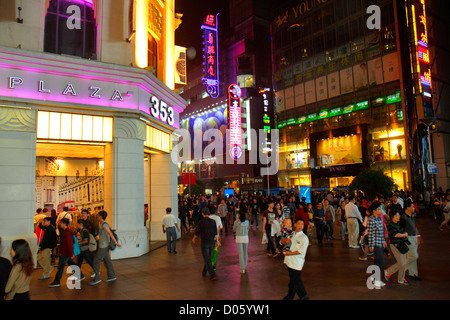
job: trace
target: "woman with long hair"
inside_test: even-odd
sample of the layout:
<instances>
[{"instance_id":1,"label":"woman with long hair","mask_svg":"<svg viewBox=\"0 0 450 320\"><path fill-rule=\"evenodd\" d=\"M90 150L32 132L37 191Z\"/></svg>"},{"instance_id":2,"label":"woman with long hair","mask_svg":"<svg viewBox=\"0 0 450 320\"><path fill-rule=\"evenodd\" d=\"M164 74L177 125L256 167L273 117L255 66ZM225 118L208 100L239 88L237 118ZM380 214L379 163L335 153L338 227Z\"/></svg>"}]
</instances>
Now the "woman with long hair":
<instances>
[{"instance_id":1,"label":"woman with long hair","mask_svg":"<svg viewBox=\"0 0 450 320\"><path fill-rule=\"evenodd\" d=\"M9 276L5 291L7 295L6 300L30 300L29 292L29 288L31 280L31 276L34 268L34 264L31 250L27 241L22 239L13 241L11 249L11 255L13 263L13 267Z\"/></svg>"}]
</instances>

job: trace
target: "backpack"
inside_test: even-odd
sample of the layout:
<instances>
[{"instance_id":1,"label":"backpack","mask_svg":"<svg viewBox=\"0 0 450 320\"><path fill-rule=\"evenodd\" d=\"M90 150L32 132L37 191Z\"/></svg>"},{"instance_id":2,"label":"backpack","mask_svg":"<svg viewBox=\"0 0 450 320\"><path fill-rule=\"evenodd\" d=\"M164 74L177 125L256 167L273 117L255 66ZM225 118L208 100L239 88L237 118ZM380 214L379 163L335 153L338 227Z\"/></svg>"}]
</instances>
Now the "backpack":
<instances>
[{"instance_id":1,"label":"backpack","mask_svg":"<svg viewBox=\"0 0 450 320\"><path fill-rule=\"evenodd\" d=\"M73 254L74 256L78 256L80 253L81 252L77 237L74 234L73 236L74 240L73 245Z\"/></svg>"},{"instance_id":2,"label":"backpack","mask_svg":"<svg viewBox=\"0 0 450 320\"><path fill-rule=\"evenodd\" d=\"M89 251L94 252L97 250L97 241L94 236L90 233L89 234Z\"/></svg>"},{"instance_id":3,"label":"backpack","mask_svg":"<svg viewBox=\"0 0 450 320\"><path fill-rule=\"evenodd\" d=\"M109 246L111 250L114 250L116 248L116 244L115 244L113 239L111 237L110 239ZM117 235L116 230L110 229L116 240L117 243L119 240Z\"/></svg>"}]
</instances>

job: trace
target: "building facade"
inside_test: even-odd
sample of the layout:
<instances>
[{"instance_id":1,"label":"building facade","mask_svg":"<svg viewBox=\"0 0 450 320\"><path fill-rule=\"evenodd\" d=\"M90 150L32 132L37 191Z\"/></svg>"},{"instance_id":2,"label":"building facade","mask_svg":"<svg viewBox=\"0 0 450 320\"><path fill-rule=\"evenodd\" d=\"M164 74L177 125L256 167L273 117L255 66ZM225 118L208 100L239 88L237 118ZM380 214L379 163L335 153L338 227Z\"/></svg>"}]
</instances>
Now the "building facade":
<instances>
[{"instance_id":1,"label":"building facade","mask_svg":"<svg viewBox=\"0 0 450 320\"><path fill-rule=\"evenodd\" d=\"M190 103L182 114L181 127L190 131L191 135L198 131L203 133L210 129L218 129L223 133L224 141L223 152L209 156L200 155L198 158L193 152L189 162L181 162L179 168L180 174L188 172L196 172L196 179L206 185L209 189L213 188L213 179L219 179L225 183L225 188L234 190L238 192L251 192L264 191L268 184L263 182L263 178L260 160L255 164L250 162L249 154L253 151L257 152L261 148L251 146L259 143L261 136L257 135L258 141L252 141L248 133L250 128L258 132L263 129L270 138L270 130L274 125L271 57L270 44L270 25L271 1L234 0L228 2L228 7L218 14L218 55L219 89L216 97L208 93L204 80L208 71L205 66L209 62L190 68L188 76L188 84L181 89L180 95ZM229 164L227 157L226 130L231 128L228 122L228 106L229 102L228 89L233 84L239 85L241 92L241 109L240 118L241 122L243 151L240 160L235 163ZM276 182L276 177L272 174L272 187ZM215 17L218 12L211 12L211 16ZM223 164L217 164L219 156ZM199 36L203 33L200 29Z\"/></svg>"},{"instance_id":2,"label":"building facade","mask_svg":"<svg viewBox=\"0 0 450 320\"><path fill-rule=\"evenodd\" d=\"M398 9L397 4L391 0L368 1L362 0L340 1L306 1L291 1L278 9L272 24L274 74L277 126L280 130L280 160L279 185L286 188L298 188L302 186L331 189L347 188L355 177L365 168L379 167L389 176L393 178L399 189L411 190L413 171L411 163L409 124L405 99L404 75L410 73L402 64L402 53L400 49ZM381 30L367 27L367 8L371 5L377 5L381 10Z\"/></svg>"},{"instance_id":3,"label":"building facade","mask_svg":"<svg viewBox=\"0 0 450 320\"><path fill-rule=\"evenodd\" d=\"M2 206L0 234L3 240L2 256L8 257L9 244L16 239L24 238L36 249L33 225L33 218L37 208L59 209L59 205L70 202L75 203L75 210L88 209L105 209L108 213L107 221L117 231L122 247L111 253L114 259L141 256L150 250L150 240L165 240L160 223L167 207L171 207L177 213L177 165L171 161L172 132L179 127L179 116L186 107L186 102L174 92L176 67L174 35L180 16L175 14L174 1L128 0L119 2L107 0L80 1L68 0L44 0L28 1L18 8L15 1L2 0L0 18L0 82L0 202ZM144 207L148 207L148 216L144 212Z\"/></svg>"}]
</instances>

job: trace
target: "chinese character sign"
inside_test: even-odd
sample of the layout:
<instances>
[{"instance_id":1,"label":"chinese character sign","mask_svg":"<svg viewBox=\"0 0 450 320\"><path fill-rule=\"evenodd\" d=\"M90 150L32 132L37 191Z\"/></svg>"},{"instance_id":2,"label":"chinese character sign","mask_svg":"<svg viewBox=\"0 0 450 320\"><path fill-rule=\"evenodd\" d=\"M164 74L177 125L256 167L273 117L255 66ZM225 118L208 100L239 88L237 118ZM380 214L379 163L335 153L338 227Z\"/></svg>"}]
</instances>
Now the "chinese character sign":
<instances>
[{"instance_id":1,"label":"chinese character sign","mask_svg":"<svg viewBox=\"0 0 450 320\"><path fill-rule=\"evenodd\" d=\"M239 86L233 83L228 89L229 101L228 111L229 121L229 133L230 153L232 158L236 160L242 156L242 123L241 112L242 114L241 105L241 90Z\"/></svg>"},{"instance_id":2,"label":"chinese character sign","mask_svg":"<svg viewBox=\"0 0 450 320\"><path fill-rule=\"evenodd\" d=\"M217 98L219 95L219 83L218 50L218 40L217 16L212 15L208 15L205 19L205 24L201 27L203 31L203 60L204 58L203 67L204 74L203 83L206 85L208 94L213 98Z\"/></svg>"}]
</instances>

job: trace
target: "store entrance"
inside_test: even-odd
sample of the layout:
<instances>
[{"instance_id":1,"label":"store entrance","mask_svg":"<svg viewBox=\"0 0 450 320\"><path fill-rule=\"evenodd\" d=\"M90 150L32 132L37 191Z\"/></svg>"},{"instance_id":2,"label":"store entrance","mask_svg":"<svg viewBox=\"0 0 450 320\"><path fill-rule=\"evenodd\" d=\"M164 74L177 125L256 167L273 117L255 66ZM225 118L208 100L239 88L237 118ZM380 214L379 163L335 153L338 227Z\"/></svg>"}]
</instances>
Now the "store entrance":
<instances>
[{"instance_id":1,"label":"store entrance","mask_svg":"<svg viewBox=\"0 0 450 320\"><path fill-rule=\"evenodd\" d=\"M38 141L36 145L36 169L35 192L35 208L46 208L49 214L58 215L67 206L71 212L75 220L81 215L81 210L86 209L91 213L91 218L94 219L98 211L104 209L105 189L104 191L105 144L58 143L40 142Z\"/></svg>"}]
</instances>

